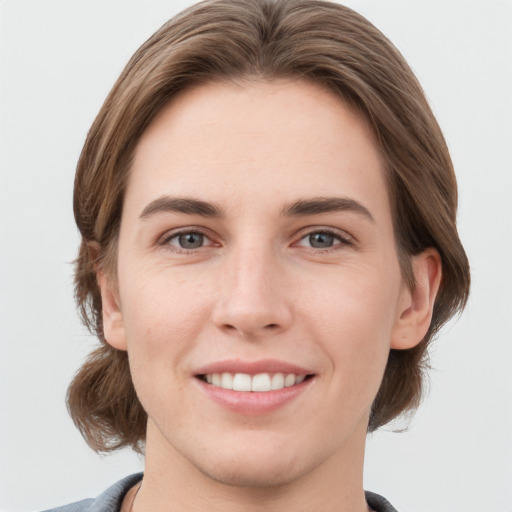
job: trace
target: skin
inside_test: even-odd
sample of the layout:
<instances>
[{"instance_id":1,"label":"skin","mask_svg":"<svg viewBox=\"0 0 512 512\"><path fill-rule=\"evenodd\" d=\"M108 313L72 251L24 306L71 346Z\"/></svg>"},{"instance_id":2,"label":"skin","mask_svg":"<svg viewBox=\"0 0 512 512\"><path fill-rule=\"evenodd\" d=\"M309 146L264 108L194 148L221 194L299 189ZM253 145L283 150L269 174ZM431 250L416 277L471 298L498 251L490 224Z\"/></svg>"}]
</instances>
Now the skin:
<instances>
[{"instance_id":1,"label":"skin","mask_svg":"<svg viewBox=\"0 0 512 512\"><path fill-rule=\"evenodd\" d=\"M183 92L161 111L138 142L122 212L116 277L98 274L102 292L105 335L110 345L128 352L135 387L148 416L145 478L132 510L187 511L317 510L367 511L362 484L364 446L371 404L378 390L390 348L406 349L418 343L427 331L441 274L439 255L432 249L412 259L417 284L412 292L403 282L398 262L383 161L371 133L363 119L333 94L307 82L277 81L201 85ZM228 410L204 394L195 373L202 366L224 360L254 361L271 358L305 367L314 377L297 397L270 413L249 415ZM189 198L213 204L222 214L214 217L161 208L168 197ZM333 211L282 214L288 205L317 198L344 198L344 208ZM183 250L178 233L202 233L202 246Z\"/></svg>"}]
</instances>

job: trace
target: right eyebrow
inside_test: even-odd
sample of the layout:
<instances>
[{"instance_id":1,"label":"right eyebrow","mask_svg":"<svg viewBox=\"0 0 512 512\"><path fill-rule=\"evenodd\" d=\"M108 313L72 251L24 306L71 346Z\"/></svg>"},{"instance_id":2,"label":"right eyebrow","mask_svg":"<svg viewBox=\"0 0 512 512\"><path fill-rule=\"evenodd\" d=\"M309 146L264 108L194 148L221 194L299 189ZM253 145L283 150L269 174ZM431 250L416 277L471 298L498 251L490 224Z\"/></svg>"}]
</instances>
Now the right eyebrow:
<instances>
[{"instance_id":1,"label":"right eyebrow","mask_svg":"<svg viewBox=\"0 0 512 512\"><path fill-rule=\"evenodd\" d=\"M191 198L167 196L162 196L149 203L143 210L139 217L141 219L146 219L157 213L164 212L173 212L191 215L198 215L204 217L211 217L216 218L224 216L221 208L211 203Z\"/></svg>"}]
</instances>

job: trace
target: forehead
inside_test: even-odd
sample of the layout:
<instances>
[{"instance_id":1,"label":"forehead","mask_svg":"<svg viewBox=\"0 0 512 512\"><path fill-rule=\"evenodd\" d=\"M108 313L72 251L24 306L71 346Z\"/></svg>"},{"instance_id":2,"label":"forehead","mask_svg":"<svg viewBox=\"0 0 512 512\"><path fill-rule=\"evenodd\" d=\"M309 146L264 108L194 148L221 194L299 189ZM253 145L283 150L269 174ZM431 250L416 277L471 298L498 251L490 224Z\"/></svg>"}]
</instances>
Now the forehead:
<instances>
[{"instance_id":1,"label":"forehead","mask_svg":"<svg viewBox=\"0 0 512 512\"><path fill-rule=\"evenodd\" d=\"M164 107L144 133L136 147L127 196L136 195L141 203L163 194L192 196L207 194L212 201L231 199L260 195L262 200L268 197L269 188L278 189L283 201L292 201L296 193L319 196L346 195L387 195L383 161L371 131L362 116L332 92L307 81L276 80L271 82L215 83L197 86L183 92Z\"/></svg>"}]
</instances>

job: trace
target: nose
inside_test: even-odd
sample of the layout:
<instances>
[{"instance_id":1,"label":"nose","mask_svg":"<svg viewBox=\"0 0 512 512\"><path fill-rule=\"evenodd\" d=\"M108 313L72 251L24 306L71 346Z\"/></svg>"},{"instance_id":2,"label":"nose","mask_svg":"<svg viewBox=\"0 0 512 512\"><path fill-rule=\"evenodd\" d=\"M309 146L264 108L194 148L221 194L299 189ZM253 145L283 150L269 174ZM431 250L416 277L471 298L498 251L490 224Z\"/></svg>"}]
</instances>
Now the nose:
<instances>
[{"instance_id":1,"label":"nose","mask_svg":"<svg viewBox=\"0 0 512 512\"><path fill-rule=\"evenodd\" d=\"M292 321L292 313L288 299L289 293L285 281L283 269L275 255L270 250L263 255L263 251L247 250L235 251L224 263L219 284L219 297L214 307L213 316L213 323L220 329L226 332L231 332L249 338L255 338L279 333L288 329Z\"/></svg>"}]
</instances>

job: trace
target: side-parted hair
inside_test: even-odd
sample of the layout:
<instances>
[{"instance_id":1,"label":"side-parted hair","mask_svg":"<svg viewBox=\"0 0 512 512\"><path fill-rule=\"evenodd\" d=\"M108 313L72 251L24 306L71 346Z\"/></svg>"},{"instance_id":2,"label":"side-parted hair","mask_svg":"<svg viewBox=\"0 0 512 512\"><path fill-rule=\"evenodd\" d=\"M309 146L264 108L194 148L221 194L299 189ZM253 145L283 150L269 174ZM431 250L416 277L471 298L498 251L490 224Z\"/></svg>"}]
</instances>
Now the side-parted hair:
<instances>
[{"instance_id":1,"label":"side-parted hair","mask_svg":"<svg viewBox=\"0 0 512 512\"><path fill-rule=\"evenodd\" d=\"M141 135L161 109L181 91L196 85L211 82L294 79L311 81L334 93L357 110L370 126L385 162L398 256L404 280L409 287L415 287L410 258L432 246L439 252L442 262L442 281L435 303L431 325L426 336L416 347L406 350L391 349L382 383L373 404L368 429L372 431L419 405L425 370L428 366L427 347L441 326L465 305L469 291L469 264L456 230L457 193L455 176L445 140L415 76L399 52L382 33L363 17L347 7L319 0L206 0L184 11L162 26L133 56L112 89L89 131L77 166L74 194L74 214L82 239L75 269L76 299L84 322L99 338L100 346L90 354L69 387L67 401L72 418L91 447L105 453L128 445L140 452L144 446L147 416L137 397L131 378L127 354L110 346L104 338L102 322L102 302L95 271L99 268L115 277L118 239L124 195L134 150Z\"/></svg>"}]
</instances>

